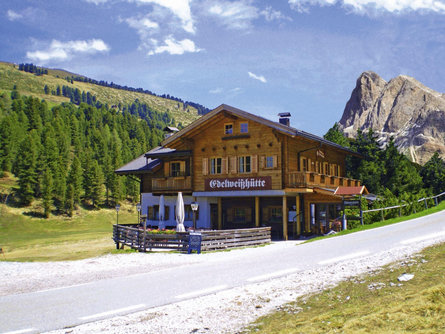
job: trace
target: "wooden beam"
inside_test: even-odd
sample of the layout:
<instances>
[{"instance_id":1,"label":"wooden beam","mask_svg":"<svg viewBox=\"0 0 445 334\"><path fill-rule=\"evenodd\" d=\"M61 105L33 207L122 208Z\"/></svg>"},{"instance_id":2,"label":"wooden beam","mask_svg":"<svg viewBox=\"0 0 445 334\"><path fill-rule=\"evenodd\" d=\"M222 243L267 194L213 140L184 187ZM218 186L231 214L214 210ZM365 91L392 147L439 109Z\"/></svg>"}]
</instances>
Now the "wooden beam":
<instances>
[{"instance_id":1,"label":"wooden beam","mask_svg":"<svg viewBox=\"0 0 445 334\"><path fill-rule=\"evenodd\" d=\"M288 218L287 201L287 197L285 196L283 196L282 208L282 212L283 230L283 238L284 240L288 240Z\"/></svg>"},{"instance_id":2,"label":"wooden beam","mask_svg":"<svg viewBox=\"0 0 445 334\"><path fill-rule=\"evenodd\" d=\"M296 198L296 211L297 219L296 217L297 229L297 235L300 236L301 234L300 214L300 195L297 195Z\"/></svg>"},{"instance_id":3,"label":"wooden beam","mask_svg":"<svg viewBox=\"0 0 445 334\"><path fill-rule=\"evenodd\" d=\"M218 197L218 230L222 230L222 198L220 197Z\"/></svg>"},{"instance_id":4,"label":"wooden beam","mask_svg":"<svg viewBox=\"0 0 445 334\"><path fill-rule=\"evenodd\" d=\"M260 226L260 197L256 196L255 199L255 226L258 227Z\"/></svg>"}]
</instances>

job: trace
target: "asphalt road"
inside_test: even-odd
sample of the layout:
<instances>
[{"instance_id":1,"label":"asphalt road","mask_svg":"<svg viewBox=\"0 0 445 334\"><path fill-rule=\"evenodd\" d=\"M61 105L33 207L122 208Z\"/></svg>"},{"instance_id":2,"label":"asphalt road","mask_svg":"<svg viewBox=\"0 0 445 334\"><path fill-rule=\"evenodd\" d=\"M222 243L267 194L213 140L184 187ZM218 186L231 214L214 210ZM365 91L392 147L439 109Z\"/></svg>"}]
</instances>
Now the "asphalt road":
<instances>
[{"instance_id":1,"label":"asphalt road","mask_svg":"<svg viewBox=\"0 0 445 334\"><path fill-rule=\"evenodd\" d=\"M0 333L36 333L74 326L84 323L143 310L251 283L258 282L358 257L365 257L378 252L390 250L404 245L445 235L445 210L429 216L376 229L280 249L269 247L258 248L258 252L241 252L236 261L222 260L196 264L189 266L109 279L101 280L85 284L28 293L0 297Z\"/></svg>"}]
</instances>

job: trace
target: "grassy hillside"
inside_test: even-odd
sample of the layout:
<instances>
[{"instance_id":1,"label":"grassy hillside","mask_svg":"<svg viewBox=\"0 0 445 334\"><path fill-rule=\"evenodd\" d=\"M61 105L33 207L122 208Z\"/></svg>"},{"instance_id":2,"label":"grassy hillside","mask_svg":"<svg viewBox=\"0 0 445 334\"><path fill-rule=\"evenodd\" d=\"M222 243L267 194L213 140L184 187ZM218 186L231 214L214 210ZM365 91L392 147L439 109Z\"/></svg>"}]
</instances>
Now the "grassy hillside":
<instances>
[{"instance_id":1,"label":"grassy hillside","mask_svg":"<svg viewBox=\"0 0 445 334\"><path fill-rule=\"evenodd\" d=\"M69 86L73 88L77 88L81 91L89 92L97 97L100 102L106 103L110 106L120 104L130 104L137 99L141 102L147 104L154 110L160 112L170 112L178 124L180 121L183 125L187 125L199 117L196 109L191 106L187 106L184 110L184 103L152 95L111 88L88 83L73 81L73 83L67 81L65 77L78 76L72 73L61 70L48 70L48 75L43 75L39 76L18 70L18 66L10 63L0 62L0 90L8 92L12 91L14 84L22 95L34 96L52 103L58 104L62 102L69 102L69 98L44 93L44 86L47 85L50 90L56 90L56 86Z\"/></svg>"}]
</instances>

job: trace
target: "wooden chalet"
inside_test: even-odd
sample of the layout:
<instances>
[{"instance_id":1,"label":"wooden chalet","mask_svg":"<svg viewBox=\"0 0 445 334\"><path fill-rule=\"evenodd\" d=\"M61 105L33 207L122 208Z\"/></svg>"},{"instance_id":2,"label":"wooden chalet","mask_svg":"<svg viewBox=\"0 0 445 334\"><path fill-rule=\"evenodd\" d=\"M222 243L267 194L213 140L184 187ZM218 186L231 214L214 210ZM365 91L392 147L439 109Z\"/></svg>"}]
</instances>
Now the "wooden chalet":
<instances>
[{"instance_id":1,"label":"wooden chalet","mask_svg":"<svg viewBox=\"0 0 445 334\"><path fill-rule=\"evenodd\" d=\"M140 178L142 217L148 226L159 226L159 199L163 194L164 211L163 226L176 226L174 214L177 194L183 192L186 213L185 226L192 227L191 201L199 204L197 215L197 229L227 229L271 226L273 238L286 239L328 228L330 224L342 214L342 196L335 194L337 187L361 187L360 181L345 177L345 161L347 156L356 154L348 149L319 137L289 126L289 114L280 114L279 122L274 122L227 105L222 105L178 132L170 128L162 146L158 147L120 168L115 172L122 175L134 175Z\"/></svg>"}]
</instances>

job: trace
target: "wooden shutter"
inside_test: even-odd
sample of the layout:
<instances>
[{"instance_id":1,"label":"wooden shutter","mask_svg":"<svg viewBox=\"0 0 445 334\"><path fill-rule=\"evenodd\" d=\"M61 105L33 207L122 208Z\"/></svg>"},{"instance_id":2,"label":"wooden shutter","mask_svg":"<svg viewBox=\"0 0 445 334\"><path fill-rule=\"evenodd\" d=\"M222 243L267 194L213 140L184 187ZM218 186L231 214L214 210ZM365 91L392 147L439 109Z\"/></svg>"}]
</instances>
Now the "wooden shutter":
<instances>
[{"instance_id":1,"label":"wooden shutter","mask_svg":"<svg viewBox=\"0 0 445 334\"><path fill-rule=\"evenodd\" d=\"M267 166L265 165L266 161L265 163L266 159L265 156L261 156L260 159L260 163L259 168L263 169Z\"/></svg>"},{"instance_id":2,"label":"wooden shutter","mask_svg":"<svg viewBox=\"0 0 445 334\"><path fill-rule=\"evenodd\" d=\"M228 159L227 157L223 157L221 161L221 170L222 174L228 174Z\"/></svg>"},{"instance_id":3,"label":"wooden shutter","mask_svg":"<svg viewBox=\"0 0 445 334\"><path fill-rule=\"evenodd\" d=\"M232 156L231 158L230 156L230 174L236 174L237 172L237 158L236 156Z\"/></svg>"},{"instance_id":4,"label":"wooden shutter","mask_svg":"<svg viewBox=\"0 0 445 334\"><path fill-rule=\"evenodd\" d=\"M257 173L258 171L258 156L256 155L252 155L251 158L251 172L253 173Z\"/></svg>"},{"instance_id":5,"label":"wooden shutter","mask_svg":"<svg viewBox=\"0 0 445 334\"><path fill-rule=\"evenodd\" d=\"M202 175L208 175L208 158L203 158L202 165Z\"/></svg>"},{"instance_id":6,"label":"wooden shutter","mask_svg":"<svg viewBox=\"0 0 445 334\"><path fill-rule=\"evenodd\" d=\"M181 161L180 164L180 176L186 175L185 166L185 161Z\"/></svg>"},{"instance_id":7,"label":"wooden shutter","mask_svg":"<svg viewBox=\"0 0 445 334\"><path fill-rule=\"evenodd\" d=\"M279 156L275 155L273 157L273 168L277 168L278 166L278 157Z\"/></svg>"},{"instance_id":8,"label":"wooden shutter","mask_svg":"<svg viewBox=\"0 0 445 334\"><path fill-rule=\"evenodd\" d=\"M169 167L170 169L170 163L168 162L164 162L164 176L170 176L170 172Z\"/></svg>"}]
</instances>

